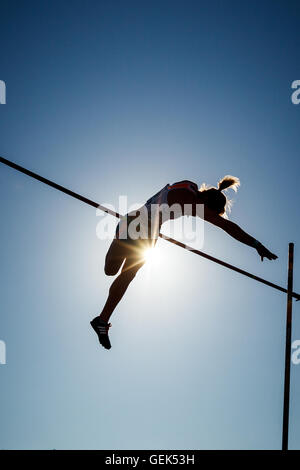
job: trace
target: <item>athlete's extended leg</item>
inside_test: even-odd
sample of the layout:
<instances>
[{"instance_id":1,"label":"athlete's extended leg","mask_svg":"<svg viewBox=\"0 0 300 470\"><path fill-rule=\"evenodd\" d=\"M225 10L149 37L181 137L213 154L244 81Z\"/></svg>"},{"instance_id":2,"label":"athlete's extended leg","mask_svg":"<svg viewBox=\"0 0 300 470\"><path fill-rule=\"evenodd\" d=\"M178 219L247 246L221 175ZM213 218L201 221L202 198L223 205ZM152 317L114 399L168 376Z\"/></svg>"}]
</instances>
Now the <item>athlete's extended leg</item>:
<instances>
[{"instance_id":1,"label":"athlete's extended leg","mask_svg":"<svg viewBox=\"0 0 300 470\"><path fill-rule=\"evenodd\" d=\"M139 269L142 267L146 260L141 260L133 264L132 263L131 259L127 260L127 258L120 274L114 281L111 286L109 290L109 295L104 307L100 315L100 319L104 321L104 322L108 322L113 312L125 293L129 285L134 278Z\"/></svg>"},{"instance_id":2,"label":"athlete's extended leg","mask_svg":"<svg viewBox=\"0 0 300 470\"><path fill-rule=\"evenodd\" d=\"M97 334L101 345L107 349L111 348L108 332L111 325L108 321L114 310L120 301L137 272L143 265L146 261L143 257L143 251L140 247L140 243L136 243L129 245L118 240L114 240L107 254L105 264L105 273L108 275L116 275L125 258L125 262L121 272L112 284L109 290L108 298L100 315L92 320L91 325Z\"/></svg>"}]
</instances>

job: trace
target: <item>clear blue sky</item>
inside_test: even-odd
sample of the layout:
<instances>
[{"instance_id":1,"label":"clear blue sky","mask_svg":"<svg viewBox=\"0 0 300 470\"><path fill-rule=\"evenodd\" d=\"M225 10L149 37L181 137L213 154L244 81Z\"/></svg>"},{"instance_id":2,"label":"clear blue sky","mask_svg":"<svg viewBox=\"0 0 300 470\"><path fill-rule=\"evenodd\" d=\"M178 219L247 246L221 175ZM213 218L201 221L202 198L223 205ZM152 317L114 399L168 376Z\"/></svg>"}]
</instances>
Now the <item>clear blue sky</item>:
<instances>
[{"instance_id":1,"label":"clear blue sky","mask_svg":"<svg viewBox=\"0 0 300 470\"><path fill-rule=\"evenodd\" d=\"M279 256L278 261L261 263L255 251L236 242L215 227L206 226L203 250L285 286L288 242L295 241L295 290L299 291L299 140L300 106L291 104L291 82L300 78L299 2L287 1L74 1L1 2L1 58L0 79L7 83L7 104L0 106L1 155L101 203L117 204L119 195L127 195L130 203L143 202L164 185L183 178L213 184L227 173L240 177L241 185L230 217ZM7 343L7 365L0 365L1 394L0 448L19 449L142 449L280 449L281 441L285 332L285 296L160 240L157 245L162 255L159 266L143 267L112 318L112 351L101 349L88 323L102 308L112 279L104 276L103 263L110 242L96 239L96 226L99 220L93 209L1 165L0 170L1 212L1 298L0 339ZM300 366L292 366L290 448L300 448ZM300 305L294 304L293 340L300 339Z\"/></svg>"}]
</instances>

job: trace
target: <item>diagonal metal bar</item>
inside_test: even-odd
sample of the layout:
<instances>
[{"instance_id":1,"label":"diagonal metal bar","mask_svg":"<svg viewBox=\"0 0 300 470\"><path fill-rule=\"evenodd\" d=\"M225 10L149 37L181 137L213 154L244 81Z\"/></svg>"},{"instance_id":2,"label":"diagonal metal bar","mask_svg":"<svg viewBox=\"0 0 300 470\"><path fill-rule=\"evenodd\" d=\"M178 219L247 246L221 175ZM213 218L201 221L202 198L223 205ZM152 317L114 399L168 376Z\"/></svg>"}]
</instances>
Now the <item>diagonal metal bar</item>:
<instances>
[{"instance_id":1,"label":"diagonal metal bar","mask_svg":"<svg viewBox=\"0 0 300 470\"><path fill-rule=\"evenodd\" d=\"M113 211L81 195L33 172L23 167L0 156L0 162L14 169L45 184L95 208L99 209L118 218L123 217L118 213ZM159 236L163 239L178 246L224 267L232 270L238 273L275 289L284 293L288 293L287 289L260 277L246 271L199 250L193 248L179 241L160 233ZM290 295L300 301L300 294L293 292Z\"/></svg>"}]
</instances>

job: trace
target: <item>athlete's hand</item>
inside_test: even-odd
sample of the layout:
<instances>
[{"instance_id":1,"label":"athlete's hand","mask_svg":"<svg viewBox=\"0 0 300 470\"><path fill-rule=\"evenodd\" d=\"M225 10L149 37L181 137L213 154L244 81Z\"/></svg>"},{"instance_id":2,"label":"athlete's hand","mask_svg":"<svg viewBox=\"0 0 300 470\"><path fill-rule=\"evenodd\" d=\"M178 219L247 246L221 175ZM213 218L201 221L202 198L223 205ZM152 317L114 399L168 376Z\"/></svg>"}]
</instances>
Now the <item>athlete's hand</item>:
<instances>
[{"instance_id":1,"label":"athlete's hand","mask_svg":"<svg viewBox=\"0 0 300 470\"><path fill-rule=\"evenodd\" d=\"M259 255L261 257L261 261L263 261L264 257L265 257L270 260L274 260L278 258L277 255L276 255L272 253L265 247L261 244L258 244L257 248L256 248Z\"/></svg>"}]
</instances>

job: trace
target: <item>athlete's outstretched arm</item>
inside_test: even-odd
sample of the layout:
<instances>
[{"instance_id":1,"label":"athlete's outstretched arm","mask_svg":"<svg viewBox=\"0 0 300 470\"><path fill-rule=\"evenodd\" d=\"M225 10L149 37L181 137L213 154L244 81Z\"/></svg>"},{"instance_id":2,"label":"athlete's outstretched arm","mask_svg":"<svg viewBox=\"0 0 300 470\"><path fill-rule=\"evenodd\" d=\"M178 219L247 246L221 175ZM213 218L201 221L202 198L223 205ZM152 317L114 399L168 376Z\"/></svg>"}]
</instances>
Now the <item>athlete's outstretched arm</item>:
<instances>
[{"instance_id":1,"label":"athlete's outstretched arm","mask_svg":"<svg viewBox=\"0 0 300 470\"><path fill-rule=\"evenodd\" d=\"M277 256L271 252L259 242L254 238L241 229L237 224L227 219L225 219L209 209L205 207L205 220L221 228L225 231L231 236L240 242L256 249L261 258L262 262L264 257L270 260L274 260L277 259Z\"/></svg>"}]
</instances>

